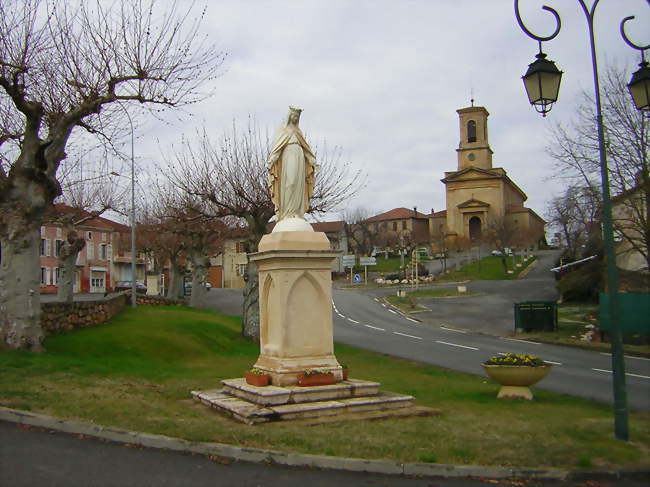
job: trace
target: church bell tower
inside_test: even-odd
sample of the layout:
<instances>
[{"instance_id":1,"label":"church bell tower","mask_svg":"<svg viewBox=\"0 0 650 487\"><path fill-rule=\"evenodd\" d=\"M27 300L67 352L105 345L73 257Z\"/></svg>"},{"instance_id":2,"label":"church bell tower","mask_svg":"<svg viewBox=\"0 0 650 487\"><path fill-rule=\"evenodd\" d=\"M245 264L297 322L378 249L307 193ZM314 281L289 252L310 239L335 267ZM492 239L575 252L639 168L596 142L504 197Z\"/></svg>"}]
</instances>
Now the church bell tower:
<instances>
[{"instance_id":1,"label":"church bell tower","mask_svg":"<svg viewBox=\"0 0 650 487\"><path fill-rule=\"evenodd\" d=\"M483 107L476 107L473 106L456 110L459 115L460 133L460 142L457 150L458 164L458 171L471 167L476 167L487 170L492 169L492 156L493 152L489 146L488 137L487 119L489 115L488 111Z\"/></svg>"}]
</instances>

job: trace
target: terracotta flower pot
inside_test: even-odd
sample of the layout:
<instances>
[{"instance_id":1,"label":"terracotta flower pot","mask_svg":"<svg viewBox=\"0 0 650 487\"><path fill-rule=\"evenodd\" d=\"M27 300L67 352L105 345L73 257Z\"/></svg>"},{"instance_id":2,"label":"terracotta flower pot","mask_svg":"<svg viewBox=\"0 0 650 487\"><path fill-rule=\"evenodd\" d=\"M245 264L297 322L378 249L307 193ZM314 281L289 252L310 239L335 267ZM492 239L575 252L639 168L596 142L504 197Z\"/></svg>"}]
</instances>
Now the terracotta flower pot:
<instances>
[{"instance_id":1,"label":"terracotta flower pot","mask_svg":"<svg viewBox=\"0 0 650 487\"><path fill-rule=\"evenodd\" d=\"M306 387L309 386L317 386L330 385L335 383L334 374L332 373L322 373L320 374L316 374L308 375L300 374L298 377L298 385Z\"/></svg>"},{"instance_id":2,"label":"terracotta flower pot","mask_svg":"<svg viewBox=\"0 0 650 487\"><path fill-rule=\"evenodd\" d=\"M250 385L261 387L268 386L270 382L270 374L255 374L249 371L245 371L245 376L246 382Z\"/></svg>"},{"instance_id":3,"label":"terracotta flower pot","mask_svg":"<svg viewBox=\"0 0 650 487\"><path fill-rule=\"evenodd\" d=\"M502 386L498 394L497 398L520 398L532 400L533 396L528 386L533 385L542 380L550 372L552 365L539 366L535 367L529 366L503 365L489 365L483 364L484 369L489 377Z\"/></svg>"}]
</instances>

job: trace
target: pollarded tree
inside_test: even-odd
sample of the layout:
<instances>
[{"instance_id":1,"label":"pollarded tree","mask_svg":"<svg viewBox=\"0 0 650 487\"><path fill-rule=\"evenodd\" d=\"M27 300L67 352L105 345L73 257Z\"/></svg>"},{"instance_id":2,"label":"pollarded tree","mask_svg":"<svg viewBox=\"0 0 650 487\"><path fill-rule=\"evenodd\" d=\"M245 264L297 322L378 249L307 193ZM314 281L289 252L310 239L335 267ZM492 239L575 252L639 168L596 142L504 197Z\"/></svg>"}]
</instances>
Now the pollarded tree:
<instances>
[{"instance_id":1,"label":"pollarded tree","mask_svg":"<svg viewBox=\"0 0 650 487\"><path fill-rule=\"evenodd\" d=\"M639 252L650 266L650 185L650 124L641 112L635 108L626 87L629 76L624 70L609 66L605 73L602 84L602 104L609 179L613 196L619 208L613 219L614 228L618 236L631 248ZM589 95L585 95L576 108L576 118L566 127L557 125L552 132L552 141L546 151L557 161L557 178L571 179L583 188L600 187L600 164L596 126L595 105Z\"/></svg>"},{"instance_id":2,"label":"pollarded tree","mask_svg":"<svg viewBox=\"0 0 650 487\"><path fill-rule=\"evenodd\" d=\"M48 2L36 0L3 0L0 4L0 183L0 237L3 247L3 259L0 268L0 338L11 347L38 350L42 348L38 275L38 255L39 231L45 211L61 193L59 169L66 156L66 148L77 136L80 128L102 140L108 140L121 130L124 106L118 106L119 102L137 101L144 106L169 108L198 101L210 93L201 91L215 75L224 55L205 42L205 36L198 35L203 13L192 19L190 12L180 12L175 1L162 9L155 0L117 0L113 2Z\"/></svg>"},{"instance_id":3,"label":"pollarded tree","mask_svg":"<svg viewBox=\"0 0 650 487\"><path fill-rule=\"evenodd\" d=\"M232 131L217 141L212 140L205 132L198 134L194 140L184 140L182 147L175 151L173 157L168 161L170 181L188 195L199 197L208 203L206 210L214 217L234 217L244 220L247 226L246 253L256 252L260 240L267 231L268 224L275 212L268 185L268 174L266 162L270 149L270 141L262 136L250 121L245 132L239 132L234 124ZM329 152L325 150L315 151L320 167L317 177L313 196L310 202L309 213L324 213L334 209L344 201L349 200L362 183L363 177L359 172L351 172L349 164L340 163L340 151ZM249 260L245 278L243 313L243 336L259 340L259 292L257 267Z\"/></svg>"}]
</instances>

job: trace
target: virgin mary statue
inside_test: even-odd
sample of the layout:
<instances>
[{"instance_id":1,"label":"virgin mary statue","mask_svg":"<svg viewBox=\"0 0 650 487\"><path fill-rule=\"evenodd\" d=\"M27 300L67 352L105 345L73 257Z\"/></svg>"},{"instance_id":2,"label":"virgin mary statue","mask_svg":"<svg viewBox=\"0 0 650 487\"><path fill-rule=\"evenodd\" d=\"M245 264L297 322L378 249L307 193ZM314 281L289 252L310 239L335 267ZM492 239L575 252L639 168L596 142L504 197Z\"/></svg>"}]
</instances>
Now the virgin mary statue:
<instances>
[{"instance_id":1,"label":"virgin mary statue","mask_svg":"<svg viewBox=\"0 0 650 487\"><path fill-rule=\"evenodd\" d=\"M313 193L317 168L316 159L298 126L302 109L290 107L287 120L278 131L266 165L269 171L268 183L275 209L278 222L274 231L292 230L305 230L312 231L311 226L303 218L309 207L309 201ZM289 220L282 225L282 220ZM292 224L288 223L293 220Z\"/></svg>"}]
</instances>

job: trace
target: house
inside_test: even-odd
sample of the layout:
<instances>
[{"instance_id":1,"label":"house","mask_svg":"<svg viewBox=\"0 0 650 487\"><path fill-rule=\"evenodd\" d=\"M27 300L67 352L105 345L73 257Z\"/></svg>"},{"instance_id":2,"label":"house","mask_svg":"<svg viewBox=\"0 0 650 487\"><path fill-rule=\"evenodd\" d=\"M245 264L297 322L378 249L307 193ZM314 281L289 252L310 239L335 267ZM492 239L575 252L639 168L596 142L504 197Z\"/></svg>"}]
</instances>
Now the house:
<instances>
[{"instance_id":1,"label":"house","mask_svg":"<svg viewBox=\"0 0 650 487\"><path fill-rule=\"evenodd\" d=\"M416 208L411 209L400 207L368 218L365 222L376 243L375 246L386 250L405 247L415 247L421 245L428 246L430 241L429 224L429 215L418 212Z\"/></svg>"},{"instance_id":2,"label":"house","mask_svg":"<svg viewBox=\"0 0 650 487\"><path fill-rule=\"evenodd\" d=\"M335 272L345 272L341 256L347 254L349 251L349 245L345 221L334 221L332 222L321 222L311 223L314 231L325 233L330 242L330 248L335 251L339 251L340 253L332 263L332 270Z\"/></svg>"},{"instance_id":3,"label":"house","mask_svg":"<svg viewBox=\"0 0 650 487\"><path fill-rule=\"evenodd\" d=\"M612 217L614 226L616 246L616 261L619 268L630 271L648 270L648 241L650 234L650 224L648 208L648 200L650 193L650 188L643 182L642 173L637 176L637 181L634 187L612 198Z\"/></svg>"},{"instance_id":4,"label":"house","mask_svg":"<svg viewBox=\"0 0 650 487\"><path fill-rule=\"evenodd\" d=\"M60 265L59 260L63 244L68 235L63 220L65 216L71 216L74 220L83 222L75 226L78 235L84 238L85 246L77 255L73 292L94 293L112 291L116 281L131 279L130 250L126 256L123 249L126 235L130 246L130 228L100 216L94 217L88 212L62 204L56 204L49 212L46 223L40 228L40 293L57 293L60 273ZM144 261L140 256L136 278L144 280ZM127 259L129 266L125 265Z\"/></svg>"}]
</instances>

